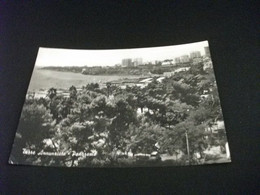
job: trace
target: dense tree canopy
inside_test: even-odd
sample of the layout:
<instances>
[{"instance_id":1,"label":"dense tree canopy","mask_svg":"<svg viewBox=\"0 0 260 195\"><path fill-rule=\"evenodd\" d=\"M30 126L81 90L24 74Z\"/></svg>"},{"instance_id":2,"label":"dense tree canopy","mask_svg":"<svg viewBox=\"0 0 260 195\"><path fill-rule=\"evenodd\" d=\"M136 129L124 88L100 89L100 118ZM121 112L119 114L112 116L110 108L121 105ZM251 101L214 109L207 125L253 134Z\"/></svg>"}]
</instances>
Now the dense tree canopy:
<instances>
[{"instance_id":1,"label":"dense tree canopy","mask_svg":"<svg viewBox=\"0 0 260 195\"><path fill-rule=\"evenodd\" d=\"M27 99L23 108L14 148L17 154L17 161L42 165L87 166L114 166L125 162L131 152L133 157L138 154L150 154L155 151L161 154L173 155L179 153L183 154L183 163L193 163L194 154L198 154L197 160L202 158L206 149L213 146L219 146L223 148L226 141L225 130L219 130L217 134L207 130L214 127L217 121L223 121L214 75L212 69L203 70L203 64L197 64L187 71L176 74L159 82L155 79L147 86L143 88L135 86L124 89L107 84L105 88L101 88L99 84L93 83L84 86L79 92L74 85L69 88L69 96L65 97L57 94L57 89L52 88L48 90L47 98L39 99ZM35 151L36 155L23 155L25 149ZM56 155L38 155L42 152L49 152Z\"/></svg>"}]
</instances>

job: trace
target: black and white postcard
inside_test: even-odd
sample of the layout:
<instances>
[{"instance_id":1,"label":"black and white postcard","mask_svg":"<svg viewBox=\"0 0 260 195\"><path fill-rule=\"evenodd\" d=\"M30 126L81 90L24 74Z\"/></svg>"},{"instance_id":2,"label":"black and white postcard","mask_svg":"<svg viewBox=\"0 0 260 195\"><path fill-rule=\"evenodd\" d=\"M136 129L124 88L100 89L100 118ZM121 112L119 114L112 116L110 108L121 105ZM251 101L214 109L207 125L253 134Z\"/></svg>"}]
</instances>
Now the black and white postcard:
<instances>
[{"instance_id":1,"label":"black and white postcard","mask_svg":"<svg viewBox=\"0 0 260 195\"><path fill-rule=\"evenodd\" d=\"M9 160L9 164L16 164L46 166L83 167L135 167L196 165L231 162L230 154L222 112L208 42L204 41L194 43L171 46L129 49L95 50L62 49L56 48L39 48L33 72L26 96L12 150Z\"/></svg>"}]
</instances>

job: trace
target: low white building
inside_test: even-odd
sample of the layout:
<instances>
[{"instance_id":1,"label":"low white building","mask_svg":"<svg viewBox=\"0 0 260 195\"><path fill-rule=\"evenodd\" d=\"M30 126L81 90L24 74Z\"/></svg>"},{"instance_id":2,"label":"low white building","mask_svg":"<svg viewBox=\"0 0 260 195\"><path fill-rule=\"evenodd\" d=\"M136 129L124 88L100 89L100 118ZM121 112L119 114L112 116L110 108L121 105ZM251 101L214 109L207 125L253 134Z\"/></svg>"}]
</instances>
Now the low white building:
<instances>
[{"instance_id":1,"label":"low white building","mask_svg":"<svg viewBox=\"0 0 260 195\"><path fill-rule=\"evenodd\" d=\"M174 75L174 72L165 72L164 71L163 76L168 77L170 77Z\"/></svg>"},{"instance_id":2,"label":"low white building","mask_svg":"<svg viewBox=\"0 0 260 195\"><path fill-rule=\"evenodd\" d=\"M162 62L162 66L169 66L173 65L171 62L167 61L166 62Z\"/></svg>"},{"instance_id":3,"label":"low white building","mask_svg":"<svg viewBox=\"0 0 260 195\"><path fill-rule=\"evenodd\" d=\"M208 127L207 126L206 131L211 131L213 133L218 133L218 130L221 129L225 129L224 121L216 121L216 123L210 127Z\"/></svg>"},{"instance_id":4,"label":"low white building","mask_svg":"<svg viewBox=\"0 0 260 195\"><path fill-rule=\"evenodd\" d=\"M181 67L183 68L179 68L171 72L165 72L164 71L163 76L168 77L170 77L177 73L185 71L187 71L191 68L189 67Z\"/></svg>"},{"instance_id":5,"label":"low white building","mask_svg":"<svg viewBox=\"0 0 260 195\"><path fill-rule=\"evenodd\" d=\"M156 80L161 83L163 79L164 81L165 77L160 77L157 79Z\"/></svg>"}]
</instances>

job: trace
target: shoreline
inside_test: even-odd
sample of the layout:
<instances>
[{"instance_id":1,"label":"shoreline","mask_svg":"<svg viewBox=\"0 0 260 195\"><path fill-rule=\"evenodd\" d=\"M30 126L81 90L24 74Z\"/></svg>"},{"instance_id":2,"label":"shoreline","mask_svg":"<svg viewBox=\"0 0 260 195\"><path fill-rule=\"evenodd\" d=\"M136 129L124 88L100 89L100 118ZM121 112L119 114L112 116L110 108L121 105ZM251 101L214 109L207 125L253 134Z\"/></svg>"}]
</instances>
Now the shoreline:
<instances>
[{"instance_id":1,"label":"shoreline","mask_svg":"<svg viewBox=\"0 0 260 195\"><path fill-rule=\"evenodd\" d=\"M40 69L40 71L44 70L42 71L49 71L58 72L69 73L73 73L82 75L91 76L150 76L148 75L131 74L84 74L80 72L67 71L59 70L46 69L40 68L35 68L39 71Z\"/></svg>"}]
</instances>

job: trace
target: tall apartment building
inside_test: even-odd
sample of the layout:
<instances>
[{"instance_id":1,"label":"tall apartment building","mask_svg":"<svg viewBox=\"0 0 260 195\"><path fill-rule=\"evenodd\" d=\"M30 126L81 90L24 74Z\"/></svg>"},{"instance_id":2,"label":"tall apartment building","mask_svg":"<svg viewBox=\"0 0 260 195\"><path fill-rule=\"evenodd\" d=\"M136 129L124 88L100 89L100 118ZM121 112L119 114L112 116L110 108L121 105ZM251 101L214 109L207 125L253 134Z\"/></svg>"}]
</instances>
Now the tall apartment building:
<instances>
[{"instance_id":1,"label":"tall apartment building","mask_svg":"<svg viewBox=\"0 0 260 195\"><path fill-rule=\"evenodd\" d=\"M184 55L180 57L181 63L185 63L190 62L190 60L189 55Z\"/></svg>"},{"instance_id":2,"label":"tall apartment building","mask_svg":"<svg viewBox=\"0 0 260 195\"><path fill-rule=\"evenodd\" d=\"M208 57L212 56L210 55L210 51L208 45L207 47L204 47L205 52L205 56Z\"/></svg>"},{"instance_id":3,"label":"tall apartment building","mask_svg":"<svg viewBox=\"0 0 260 195\"><path fill-rule=\"evenodd\" d=\"M132 59L130 58L126 58L128 59L122 59L122 65L123 67L127 67L132 66Z\"/></svg>"},{"instance_id":4,"label":"tall apartment building","mask_svg":"<svg viewBox=\"0 0 260 195\"><path fill-rule=\"evenodd\" d=\"M181 63L181 58L180 57L176 57L174 60L175 64Z\"/></svg>"},{"instance_id":5,"label":"tall apartment building","mask_svg":"<svg viewBox=\"0 0 260 195\"><path fill-rule=\"evenodd\" d=\"M133 66L138 66L143 64L143 59L141 58L135 58L133 61Z\"/></svg>"},{"instance_id":6,"label":"tall apartment building","mask_svg":"<svg viewBox=\"0 0 260 195\"><path fill-rule=\"evenodd\" d=\"M200 51L195 51L190 53L190 58L192 59L201 57L201 55Z\"/></svg>"}]
</instances>

